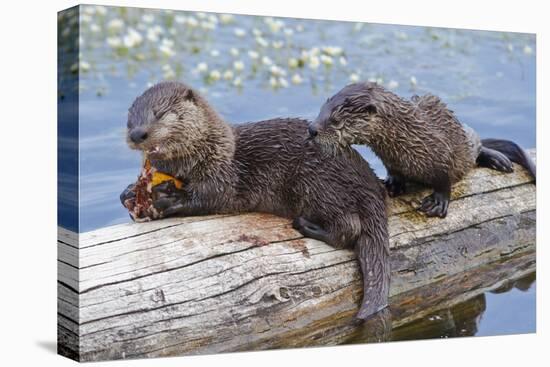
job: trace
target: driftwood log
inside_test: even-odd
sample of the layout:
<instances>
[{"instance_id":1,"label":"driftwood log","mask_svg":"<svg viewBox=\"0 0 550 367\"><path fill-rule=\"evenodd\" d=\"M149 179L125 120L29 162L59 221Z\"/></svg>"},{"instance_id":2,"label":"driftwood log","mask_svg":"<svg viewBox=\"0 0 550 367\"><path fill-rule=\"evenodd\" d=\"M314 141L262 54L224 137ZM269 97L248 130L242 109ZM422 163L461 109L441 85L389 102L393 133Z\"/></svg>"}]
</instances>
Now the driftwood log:
<instances>
[{"instance_id":1,"label":"driftwood log","mask_svg":"<svg viewBox=\"0 0 550 367\"><path fill-rule=\"evenodd\" d=\"M478 168L454 188L448 216L444 219L427 219L414 210L427 191L421 191L392 200L390 204L391 265L392 271L390 308L382 320L360 325L351 320L358 307L361 295L361 278L353 252L349 250L336 250L321 242L303 237L291 227L288 220L265 214L232 215L177 218L138 224L130 223L78 234L60 228L58 239L58 350L60 354L83 361L209 353L338 344L355 341L387 340L388 332L439 309L451 306L535 271L535 187L524 170L516 165L514 174L506 174Z\"/></svg>"}]
</instances>

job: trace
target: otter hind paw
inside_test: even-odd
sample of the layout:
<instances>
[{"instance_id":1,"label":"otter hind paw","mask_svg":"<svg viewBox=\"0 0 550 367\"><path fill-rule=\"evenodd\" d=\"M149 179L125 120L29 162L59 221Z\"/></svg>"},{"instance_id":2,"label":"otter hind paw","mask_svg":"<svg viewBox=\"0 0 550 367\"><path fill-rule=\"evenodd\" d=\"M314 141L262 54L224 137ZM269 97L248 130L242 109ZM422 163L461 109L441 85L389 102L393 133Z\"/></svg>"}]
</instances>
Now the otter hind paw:
<instances>
[{"instance_id":1,"label":"otter hind paw","mask_svg":"<svg viewBox=\"0 0 550 367\"><path fill-rule=\"evenodd\" d=\"M513 164L511 160L507 156L500 152L489 148L483 147L477 159L478 166L492 169L503 172L509 173L513 172Z\"/></svg>"},{"instance_id":2,"label":"otter hind paw","mask_svg":"<svg viewBox=\"0 0 550 367\"><path fill-rule=\"evenodd\" d=\"M446 217L450 200L449 196L443 193L435 192L423 199L421 205L418 210L422 212L429 217L438 217L442 218Z\"/></svg>"},{"instance_id":3,"label":"otter hind paw","mask_svg":"<svg viewBox=\"0 0 550 367\"><path fill-rule=\"evenodd\" d=\"M329 233L320 226L314 223L313 223L302 217L296 217L292 223L292 227L302 234L303 236L319 240L330 244L330 237Z\"/></svg>"}]
</instances>

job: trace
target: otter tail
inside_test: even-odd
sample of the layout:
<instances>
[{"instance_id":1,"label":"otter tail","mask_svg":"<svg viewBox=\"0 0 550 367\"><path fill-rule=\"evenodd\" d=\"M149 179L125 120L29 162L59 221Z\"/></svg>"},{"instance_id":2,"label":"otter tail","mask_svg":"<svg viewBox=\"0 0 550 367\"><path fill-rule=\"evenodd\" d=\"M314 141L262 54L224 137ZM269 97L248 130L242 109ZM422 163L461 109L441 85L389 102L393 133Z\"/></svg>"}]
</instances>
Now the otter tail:
<instances>
[{"instance_id":1,"label":"otter tail","mask_svg":"<svg viewBox=\"0 0 550 367\"><path fill-rule=\"evenodd\" d=\"M365 320L384 309L388 306L388 302L390 278L389 240L387 236L379 236L362 233L359 238L355 246L355 250L363 276L363 285L364 289L362 302L356 318Z\"/></svg>"},{"instance_id":2,"label":"otter tail","mask_svg":"<svg viewBox=\"0 0 550 367\"><path fill-rule=\"evenodd\" d=\"M481 166L509 172L512 172L512 167L509 161L516 163L524 167L535 180L536 183L536 166L532 159L522 148L512 141L497 139L481 139L482 146L481 151L476 162Z\"/></svg>"}]
</instances>

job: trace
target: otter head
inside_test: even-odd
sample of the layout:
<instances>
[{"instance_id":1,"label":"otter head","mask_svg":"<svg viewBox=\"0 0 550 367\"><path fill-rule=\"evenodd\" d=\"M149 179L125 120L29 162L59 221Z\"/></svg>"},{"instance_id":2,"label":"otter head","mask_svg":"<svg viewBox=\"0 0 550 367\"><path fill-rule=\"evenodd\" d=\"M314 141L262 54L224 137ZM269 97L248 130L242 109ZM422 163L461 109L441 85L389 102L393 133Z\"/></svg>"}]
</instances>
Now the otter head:
<instances>
[{"instance_id":1,"label":"otter head","mask_svg":"<svg viewBox=\"0 0 550 367\"><path fill-rule=\"evenodd\" d=\"M143 151L153 159L169 159L193 156L201 147L201 142L205 140L205 135L211 124L207 123L213 120L213 114L201 97L190 88L181 83L173 82L161 82L151 87L135 100L129 109L127 127L127 142L130 148Z\"/></svg>"},{"instance_id":2,"label":"otter head","mask_svg":"<svg viewBox=\"0 0 550 367\"><path fill-rule=\"evenodd\" d=\"M371 95L371 88L377 85L373 83L356 83L347 86L331 97L324 103L317 118L309 126L309 131L310 137L321 144L330 145L348 146L354 144L367 144L375 128L377 121L377 109L376 104Z\"/></svg>"}]
</instances>

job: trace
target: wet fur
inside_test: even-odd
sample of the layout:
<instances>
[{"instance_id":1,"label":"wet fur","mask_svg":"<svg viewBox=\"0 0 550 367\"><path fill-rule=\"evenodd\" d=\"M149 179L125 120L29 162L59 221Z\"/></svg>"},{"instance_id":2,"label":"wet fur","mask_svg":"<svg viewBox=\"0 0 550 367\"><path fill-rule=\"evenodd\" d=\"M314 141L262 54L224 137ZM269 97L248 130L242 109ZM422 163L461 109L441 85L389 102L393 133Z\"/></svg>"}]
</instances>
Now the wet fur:
<instances>
[{"instance_id":1,"label":"wet fur","mask_svg":"<svg viewBox=\"0 0 550 367\"><path fill-rule=\"evenodd\" d=\"M132 148L146 150L159 143L163 155L152 160L152 164L160 170L177 177L184 182L184 189L175 191L173 187L161 187L156 205L163 213L186 215L245 212L254 211L270 213L293 219L296 227L305 235L317 225L326 236L326 243L337 248L354 248L361 266L364 282L364 294L361 308L356 317L366 318L387 305L390 275L386 204L386 192L366 161L353 149L341 151L329 160L323 159L326 153L320 145L308 140L307 122L299 119L277 119L231 126L222 121L202 97L182 83L162 83L151 88L138 98L130 110L128 128L147 128L151 140L139 145L128 142ZM178 119L165 122L163 113L174 113ZM156 121L148 111L152 109L162 109ZM303 221L313 223L312 227L300 226Z\"/></svg>"}]
</instances>

